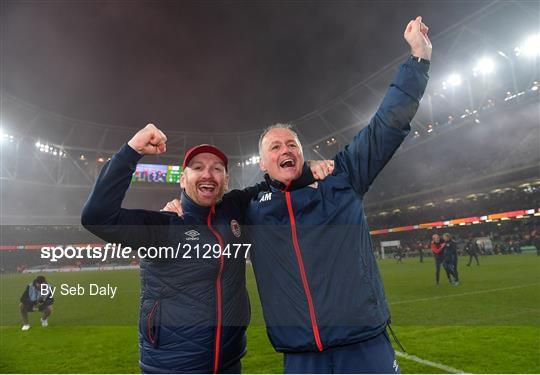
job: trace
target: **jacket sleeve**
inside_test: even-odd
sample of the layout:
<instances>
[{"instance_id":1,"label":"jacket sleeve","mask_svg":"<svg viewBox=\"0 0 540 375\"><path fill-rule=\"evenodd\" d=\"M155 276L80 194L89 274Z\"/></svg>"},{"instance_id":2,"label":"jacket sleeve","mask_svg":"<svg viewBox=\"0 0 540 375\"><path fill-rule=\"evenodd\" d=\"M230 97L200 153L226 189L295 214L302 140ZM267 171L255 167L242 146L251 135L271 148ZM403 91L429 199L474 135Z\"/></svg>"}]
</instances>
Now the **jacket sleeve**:
<instances>
[{"instance_id":1,"label":"jacket sleeve","mask_svg":"<svg viewBox=\"0 0 540 375\"><path fill-rule=\"evenodd\" d=\"M409 58L400 68L377 111L366 127L362 129L344 149L335 156L336 173L342 171L348 174L351 183L357 194L364 195L375 178L396 151L410 131L410 123L415 115L427 84L429 66L423 62L419 62Z\"/></svg>"},{"instance_id":2,"label":"jacket sleeve","mask_svg":"<svg viewBox=\"0 0 540 375\"><path fill-rule=\"evenodd\" d=\"M137 162L142 156L126 144L103 166L93 189L83 209L81 220L83 226L91 232L106 241L120 243L132 246L143 246L154 245L164 239L170 216L164 213L142 210L122 209L121 205L131 181L131 177L135 170Z\"/></svg>"},{"instance_id":3,"label":"jacket sleeve","mask_svg":"<svg viewBox=\"0 0 540 375\"><path fill-rule=\"evenodd\" d=\"M52 293L52 287L49 283L48 293L46 298L44 302L51 305L54 303L54 299Z\"/></svg>"},{"instance_id":4,"label":"jacket sleeve","mask_svg":"<svg viewBox=\"0 0 540 375\"><path fill-rule=\"evenodd\" d=\"M259 192L268 189L268 186L266 182L262 182L255 185L246 188L241 190L232 190L226 194L227 198L234 200L235 204L237 205L238 209L244 217L242 219L245 223L245 215L251 200L256 198Z\"/></svg>"},{"instance_id":5,"label":"jacket sleeve","mask_svg":"<svg viewBox=\"0 0 540 375\"><path fill-rule=\"evenodd\" d=\"M443 245L445 244L441 244L438 246L434 243L432 241L431 246L432 252L435 254L439 254L441 253L444 246Z\"/></svg>"}]
</instances>

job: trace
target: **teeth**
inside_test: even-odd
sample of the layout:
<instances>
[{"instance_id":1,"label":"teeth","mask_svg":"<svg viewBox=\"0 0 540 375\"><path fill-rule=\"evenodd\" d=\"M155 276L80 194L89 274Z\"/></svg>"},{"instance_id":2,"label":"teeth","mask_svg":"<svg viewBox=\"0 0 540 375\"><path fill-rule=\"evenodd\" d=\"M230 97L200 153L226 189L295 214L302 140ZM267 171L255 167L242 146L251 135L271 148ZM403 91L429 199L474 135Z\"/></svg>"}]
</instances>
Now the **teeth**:
<instances>
[{"instance_id":1,"label":"teeth","mask_svg":"<svg viewBox=\"0 0 540 375\"><path fill-rule=\"evenodd\" d=\"M290 159L285 159L287 160L282 161L280 165L282 167L283 167L288 163L290 163L292 167L293 166L295 165L294 160Z\"/></svg>"},{"instance_id":2,"label":"teeth","mask_svg":"<svg viewBox=\"0 0 540 375\"><path fill-rule=\"evenodd\" d=\"M214 191L216 189L216 185L214 184L201 184L197 187L201 190L210 191Z\"/></svg>"}]
</instances>

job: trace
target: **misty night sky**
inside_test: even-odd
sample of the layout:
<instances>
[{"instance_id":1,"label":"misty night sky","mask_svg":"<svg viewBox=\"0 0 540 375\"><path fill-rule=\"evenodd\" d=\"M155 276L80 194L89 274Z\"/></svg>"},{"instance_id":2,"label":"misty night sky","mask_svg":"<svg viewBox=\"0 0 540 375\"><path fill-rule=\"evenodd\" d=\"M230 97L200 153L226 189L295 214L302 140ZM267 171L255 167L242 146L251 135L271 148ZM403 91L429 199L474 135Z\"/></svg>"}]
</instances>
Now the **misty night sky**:
<instances>
[{"instance_id":1,"label":"misty night sky","mask_svg":"<svg viewBox=\"0 0 540 375\"><path fill-rule=\"evenodd\" d=\"M324 104L407 51L408 47L402 36L405 25L417 15L422 15L432 37L491 2L459 1L404 2L388 1L285 2L281 1L243 2L237 1L159 2L125 1L107 2L65 1L15 2L2 1L1 8L2 89L7 93L44 109L83 120L139 128L151 121L164 129L194 131L241 131L261 128L273 122L294 120Z\"/></svg>"}]
</instances>

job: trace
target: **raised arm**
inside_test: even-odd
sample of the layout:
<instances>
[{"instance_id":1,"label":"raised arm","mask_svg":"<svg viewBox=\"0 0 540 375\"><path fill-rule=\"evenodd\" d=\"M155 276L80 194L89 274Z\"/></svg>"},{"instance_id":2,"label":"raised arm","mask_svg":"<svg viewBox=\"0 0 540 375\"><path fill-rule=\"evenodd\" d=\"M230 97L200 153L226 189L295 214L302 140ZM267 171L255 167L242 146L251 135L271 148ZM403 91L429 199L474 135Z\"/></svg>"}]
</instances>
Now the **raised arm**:
<instances>
[{"instance_id":1,"label":"raised arm","mask_svg":"<svg viewBox=\"0 0 540 375\"><path fill-rule=\"evenodd\" d=\"M154 244L163 239L166 227L169 221L167 214L144 210L130 210L121 208L122 202L129 187L137 163L144 154L159 154L165 151L166 136L153 125L149 124L139 132L112 157L110 161L105 164L83 209L81 220L83 226L91 232L108 242L119 242L141 246L145 245Z\"/></svg>"},{"instance_id":2,"label":"raised arm","mask_svg":"<svg viewBox=\"0 0 540 375\"><path fill-rule=\"evenodd\" d=\"M347 173L356 192L361 195L365 194L375 178L390 159L401 144L410 130L410 123L415 115L427 84L429 67L432 47L427 34L428 28L422 23L421 16L410 22L405 29L404 36L411 48L411 55L405 63L401 65L383 100L368 126L361 130L344 150L338 153L335 158L335 165L337 172L343 171Z\"/></svg>"}]
</instances>

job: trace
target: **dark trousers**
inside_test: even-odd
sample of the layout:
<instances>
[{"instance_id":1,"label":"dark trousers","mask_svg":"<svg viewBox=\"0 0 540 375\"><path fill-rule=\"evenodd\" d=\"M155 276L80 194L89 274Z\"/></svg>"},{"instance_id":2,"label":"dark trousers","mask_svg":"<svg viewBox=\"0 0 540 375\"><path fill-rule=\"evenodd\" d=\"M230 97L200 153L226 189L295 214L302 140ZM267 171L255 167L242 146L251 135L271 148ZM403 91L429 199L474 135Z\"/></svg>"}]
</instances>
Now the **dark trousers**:
<instances>
[{"instance_id":1,"label":"dark trousers","mask_svg":"<svg viewBox=\"0 0 540 375\"><path fill-rule=\"evenodd\" d=\"M317 374L324 373L376 373L399 374L400 370L395 357L395 353L390 342L387 332L384 332L373 338L359 343L336 347L328 348L321 352L284 353L284 370L285 374L300 373L304 374L307 373Z\"/></svg>"},{"instance_id":2,"label":"dark trousers","mask_svg":"<svg viewBox=\"0 0 540 375\"><path fill-rule=\"evenodd\" d=\"M454 281L459 281L456 266L456 261L453 259L449 259L451 260L445 259L447 260L443 261L443 266L446 272L448 280L451 284Z\"/></svg>"},{"instance_id":3,"label":"dark trousers","mask_svg":"<svg viewBox=\"0 0 540 375\"><path fill-rule=\"evenodd\" d=\"M477 265L479 265L479 260L477 254L468 254L470 255L469 260L467 266L470 266L472 262L473 258L473 256L476 261Z\"/></svg>"},{"instance_id":4,"label":"dark trousers","mask_svg":"<svg viewBox=\"0 0 540 375\"><path fill-rule=\"evenodd\" d=\"M440 272L441 266L443 263L443 259L439 257L435 256L435 260L436 274L435 272L436 283L439 284L440 276Z\"/></svg>"}]
</instances>

